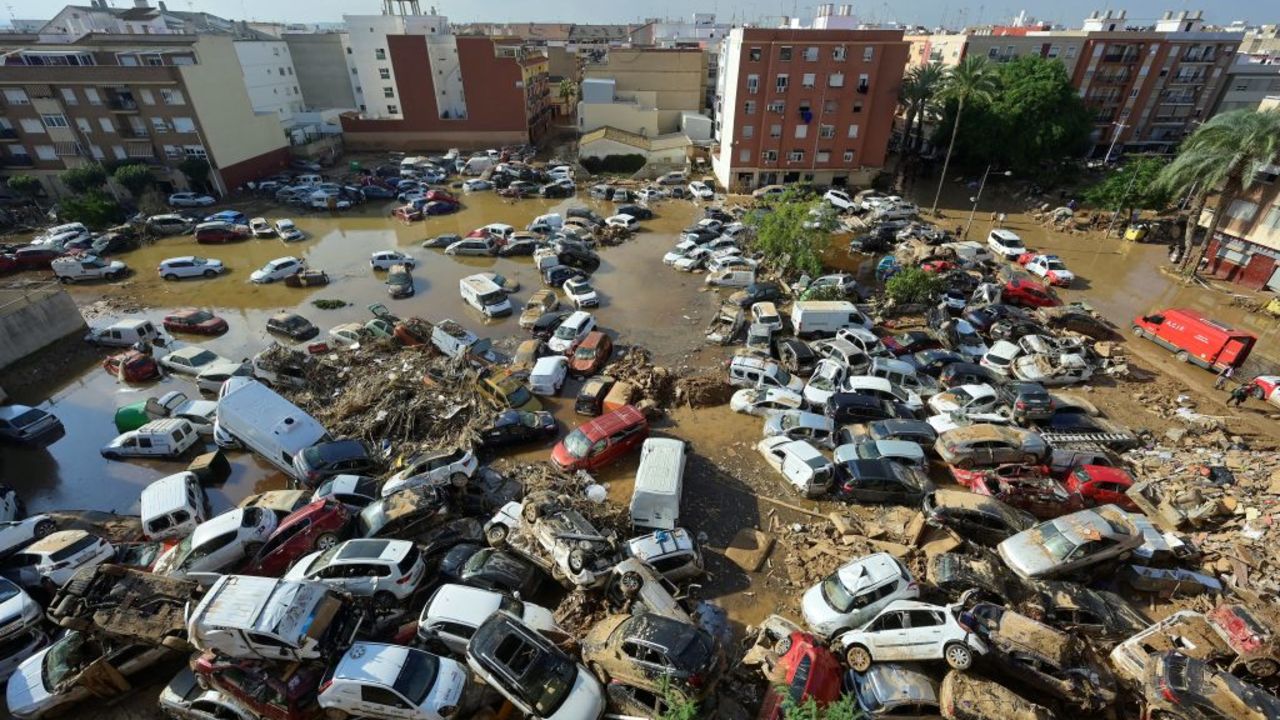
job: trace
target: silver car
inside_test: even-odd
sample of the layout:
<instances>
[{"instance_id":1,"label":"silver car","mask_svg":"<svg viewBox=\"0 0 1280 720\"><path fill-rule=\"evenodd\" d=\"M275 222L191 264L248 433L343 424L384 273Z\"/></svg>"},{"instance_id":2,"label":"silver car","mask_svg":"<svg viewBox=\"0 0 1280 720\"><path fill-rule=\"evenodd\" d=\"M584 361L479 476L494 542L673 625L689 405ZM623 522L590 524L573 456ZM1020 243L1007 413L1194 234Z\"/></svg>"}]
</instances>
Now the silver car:
<instances>
[{"instance_id":1,"label":"silver car","mask_svg":"<svg viewBox=\"0 0 1280 720\"><path fill-rule=\"evenodd\" d=\"M1126 556L1143 544L1143 535L1129 514L1114 504L1080 511L1038 524L1001 542L997 548L1006 565L1022 578L1042 578L1063 575L1109 560Z\"/></svg>"}]
</instances>

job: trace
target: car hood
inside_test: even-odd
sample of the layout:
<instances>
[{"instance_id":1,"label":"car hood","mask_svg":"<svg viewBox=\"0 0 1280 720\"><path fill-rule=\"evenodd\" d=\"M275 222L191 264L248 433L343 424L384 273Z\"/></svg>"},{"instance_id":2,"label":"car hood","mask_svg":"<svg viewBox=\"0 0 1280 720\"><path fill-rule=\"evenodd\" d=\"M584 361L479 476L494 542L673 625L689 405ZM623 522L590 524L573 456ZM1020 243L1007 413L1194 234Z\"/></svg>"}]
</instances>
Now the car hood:
<instances>
[{"instance_id":1,"label":"car hood","mask_svg":"<svg viewBox=\"0 0 1280 720\"><path fill-rule=\"evenodd\" d=\"M841 626L841 616L829 606L822 595L821 584L809 588L804 594L801 603L803 617L807 625L820 635L829 635Z\"/></svg>"},{"instance_id":2,"label":"car hood","mask_svg":"<svg viewBox=\"0 0 1280 720\"><path fill-rule=\"evenodd\" d=\"M40 606L26 592L21 592L0 605L0 627L5 627L11 622L18 619L35 619L39 617L42 611ZM17 630L19 626L15 626L12 630ZM23 622L23 626L29 623Z\"/></svg>"},{"instance_id":3,"label":"car hood","mask_svg":"<svg viewBox=\"0 0 1280 720\"><path fill-rule=\"evenodd\" d=\"M31 715L51 698L52 694L44 685L42 675L43 661L48 651L48 648L23 661L9 679L6 690L6 704L9 711L16 715Z\"/></svg>"},{"instance_id":4,"label":"car hood","mask_svg":"<svg viewBox=\"0 0 1280 720\"><path fill-rule=\"evenodd\" d=\"M456 661L445 658L440 658L438 671L434 684L421 706L432 712L447 707L456 707L467 685L468 679L468 673L466 667Z\"/></svg>"},{"instance_id":5,"label":"car hood","mask_svg":"<svg viewBox=\"0 0 1280 720\"><path fill-rule=\"evenodd\" d=\"M577 674L572 687L558 710L547 718L547 720L577 720L581 718L596 718L602 715L605 705L605 699L601 686L585 668L579 665Z\"/></svg>"},{"instance_id":6,"label":"car hood","mask_svg":"<svg viewBox=\"0 0 1280 720\"><path fill-rule=\"evenodd\" d=\"M999 554L1008 566L1018 574L1025 577L1036 577L1049 574L1057 564L1037 540L1040 532L1033 530L1017 534L1000 543L998 547Z\"/></svg>"}]
</instances>

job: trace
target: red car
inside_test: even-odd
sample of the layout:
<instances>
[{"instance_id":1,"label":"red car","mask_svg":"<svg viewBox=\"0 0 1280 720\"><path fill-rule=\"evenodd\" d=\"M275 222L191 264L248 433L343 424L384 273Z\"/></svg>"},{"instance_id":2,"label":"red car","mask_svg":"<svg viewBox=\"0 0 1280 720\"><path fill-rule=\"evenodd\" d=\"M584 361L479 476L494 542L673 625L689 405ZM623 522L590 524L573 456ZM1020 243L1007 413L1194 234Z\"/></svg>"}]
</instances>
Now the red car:
<instances>
[{"instance_id":1,"label":"red car","mask_svg":"<svg viewBox=\"0 0 1280 720\"><path fill-rule=\"evenodd\" d=\"M1051 476L1048 467L1039 465L1005 464L990 469L980 470L968 470L952 467L951 471L957 482L977 494L992 497L1018 509L1026 511L1039 519L1051 519L1081 509L1083 505L1080 496L1069 492Z\"/></svg>"},{"instance_id":2,"label":"red car","mask_svg":"<svg viewBox=\"0 0 1280 720\"><path fill-rule=\"evenodd\" d=\"M944 274L957 268L956 264L950 261L940 260L933 260L925 262L920 265L921 270L930 273Z\"/></svg>"},{"instance_id":3,"label":"red car","mask_svg":"<svg viewBox=\"0 0 1280 720\"><path fill-rule=\"evenodd\" d=\"M583 338L572 352L570 366L570 372L575 375L584 376L594 375L598 371L608 362L612 351L612 342L608 335L599 331L591 331Z\"/></svg>"},{"instance_id":4,"label":"red car","mask_svg":"<svg viewBox=\"0 0 1280 720\"><path fill-rule=\"evenodd\" d=\"M289 673L281 673L274 663L252 660L223 658L210 653L203 653L190 662L199 686L215 689L231 697L260 717L270 720L312 720L323 716L317 701L319 688L324 672L323 666L299 664L291 667Z\"/></svg>"},{"instance_id":5,"label":"red car","mask_svg":"<svg viewBox=\"0 0 1280 720\"><path fill-rule=\"evenodd\" d=\"M922 331L909 331L898 334L881 338L883 345L895 356L901 356L932 349L938 349L942 347L941 342L930 334Z\"/></svg>"},{"instance_id":6,"label":"red car","mask_svg":"<svg viewBox=\"0 0 1280 720\"><path fill-rule=\"evenodd\" d=\"M64 254L60 250L50 247L32 245L18 248L13 254L17 270L36 270L49 269L53 260Z\"/></svg>"},{"instance_id":7,"label":"red car","mask_svg":"<svg viewBox=\"0 0 1280 720\"><path fill-rule=\"evenodd\" d=\"M240 241L249 237L250 233L247 227L232 225L224 223L208 223L197 227L195 234L197 244L220 244Z\"/></svg>"},{"instance_id":8,"label":"red car","mask_svg":"<svg viewBox=\"0 0 1280 720\"><path fill-rule=\"evenodd\" d=\"M1083 465L1074 469L1065 480L1064 487L1068 492L1078 495L1086 506L1096 506L1108 504L1115 504L1130 512L1140 512L1139 508L1125 493L1133 484L1133 478L1124 470L1119 468L1095 465Z\"/></svg>"},{"instance_id":9,"label":"red car","mask_svg":"<svg viewBox=\"0 0 1280 720\"><path fill-rule=\"evenodd\" d=\"M392 213L393 217L404 222L411 222L423 219L422 211L411 204L395 208Z\"/></svg>"},{"instance_id":10,"label":"red car","mask_svg":"<svg viewBox=\"0 0 1280 720\"><path fill-rule=\"evenodd\" d=\"M648 437L649 427L644 415L633 406L628 404L596 418L573 431L553 448L551 459L555 465L566 471L583 470L595 470L614 461L627 452L637 447Z\"/></svg>"},{"instance_id":11,"label":"red car","mask_svg":"<svg viewBox=\"0 0 1280 720\"><path fill-rule=\"evenodd\" d=\"M443 202L455 205L460 205L459 200L449 192L442 190L428 190L423 199L427 202Z\"/></svg>"},{"instance_id":12,"label":"red car","mask_svg":"<svg viewBox=\"0 0 1280 720\"><path fill-rule=\"evenodd\" d=\"M1037 250L1028 249L1018 257L1017 260L1018 265L1025 267L1030 261L1040 254Z\"/></svg>"},{"instance_id":13,"label":"red car","mask_svg":"<svg viewBox=\"0 0 1280 720\"><path fill-rule=\"evenodd\" d=\"M310 552L330 549L346 537L352 514L350 510L339 501L330 498L315 501L284 518L275 531L249 563L246 572L250 574L273 577L279 577L297 560Z\"/></svg>"},{"instance_id":14,"label":"red car","mask_svg":"<svg viewBox=\"0 0 1280 720\"><path fill-rule=\"evenodd\" d=\"M1041 284L1020 278L1016 278L1007 282L1003 290L1002 297L1003 302L1012 305L1032 308L1061 306L1062 302Z\"/></svg>"},{"instance_id":15,"label":"red car","mask_svg":"<svg viewBox=\"0 0 1280 720\"><path fill-rule=\"evenodd\" d=\"M207 310L194 308L186 308L167 315L163 319L163 327L170 332L178 332L202 335L218 335L227 331L228 327L227 321Z\"/></svg>"},{"instance_id":16,"label":"red car","mask_svg":"<svg viewBox=\"0 0 1280 720\"><path fill-rule=\"evenodd\" d=\"M781 720L784 716L784 704L787 698L798 705L804 704L811 697L820 708L840 698L841 690L841 670L839 662L831 652L812 635L796 632L780 640L776 649L781 656L770 684L758 715L758 720ZM786 698L779 694L779 689L786 689Z\"/></svg>"},{"instance_id":17,"label":"red car","mask_svg":"<svg viewBox=\"0 0 1280 720\"><path fill-rule=\"evenodd\" d=\"M134 350L130 350L125 352L107 357L102 364L103 368L109 373L129 383L145 382L159 377L159 367L154 358Z\"/></svg>"}]
</instances>

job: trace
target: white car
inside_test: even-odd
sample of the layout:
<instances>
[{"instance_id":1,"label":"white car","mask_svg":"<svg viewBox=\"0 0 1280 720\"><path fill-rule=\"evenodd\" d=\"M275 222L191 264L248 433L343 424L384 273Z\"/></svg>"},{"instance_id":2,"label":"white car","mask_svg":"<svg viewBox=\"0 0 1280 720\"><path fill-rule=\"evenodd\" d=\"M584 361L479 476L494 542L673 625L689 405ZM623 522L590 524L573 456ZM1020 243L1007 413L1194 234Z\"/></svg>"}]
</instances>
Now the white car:
<instances>
[{"instance_id":1,"label":"white car","mask_svg":"<svg viewBox=\"0 0 1280 720\"><path fill-rule=\"evenodd\" d=\"M399 251L391 250L374 251L370 257L370 267L375 270L387 271L396 265L403 265L410 269L416 268L416 260L411 256Z\"/></svg>"},{"instance_id":2,"label":"white car","mask_svg":"<svg viewBox=\"0 0 1280 720\"><path fill-rule=\"evenodd\" d=\"M1032 274L1043 278L1052 285L1065 287L1071 285L1074 279L1074 275L1057 255L1042 254L1036 256L1025 265L1026 269Z\"/></svg>"},{"instance_id":3,"label":"white car","mask_svg":"<svg viewBox=\"0 0 1280 720\"><path fill-rule=\"evenodd\" d=\"M168 198L168 204L174 207L206 207L214 205L217 201L211 196L199 193L189 192L181 192L172 194Z\"/></svg>"},{"instance_id":4,"label":"white car","mask_svg":"<svg viewBox=\"0 0 1280 720\"><path fill-rule=\"evenodd\" d=\"M695 199L709 200L714 198L714 191L712 187L706 183L701 181L693 181L688 186L688 190Z\"/></svg>"},{"instance_id":5,"label":"white car","mask_svg":"<svg viewBox=\"0 0 1280 720\"><path fill-rule=\"evenodd\" d=\"M730 401L730 408L735 412L763 417L775 411L794 410L799 410L803 408L805 403L803 396L793 391L781 388L772 388L760 387L740 389L733 394Z\"/></svg>"},{"instance_id":6,"label":"white car","mask_svg":"<svg viewBox=\"0 0 1280 720\"><path fill-rule=\"evenodd\" d=\"M425 574L426 566L416 545L410 541L398 539L352 539L340 543L328 549L312 553L298 560L285 575L283 579L297 581L310 580L323 582L358 597L371 597L379 608L389 609L413 595Z\"/></svg>"},{"instance_id":7,"label":"white car","mask_svg":"<svg viewBox=\"0 0 1280 720\"><path fill-rule=\"evenodd\" d=\"M699 244L693 240L681 240L674 248L663 255L662 260L664 264L673 265L678 260L686 256L691 252L699 248Z\"/></svg>"},{"instance_id":8,"label":"white car","mask_svg":"<svg viewBox=\"0 0 1280 720\"><path fill-rule=\"evenodd\" d=\"M823 195L822 199L834 207L842 211L848 211L854 209L855 203L847 192L833 188L829 190Z\"/></svg>"},{"instance_id":9,"label":"white car","mask_svg":"<svg viewBox=\"0 0 1280 720\"><path fill-rule=\"evenodd\" d=\"M771 413L766 417L763 429L763 437L784 437L794 440L802 440L827 449L833 449L836 444L836 427L833 421L824 415L802 410L784 410Z\"/></svg>"},{"instance_id":10,"label":"white car","mask_svg":"<svg viewBox=\"0 0 1280 720\"><path fill-rule=\"evenodd\" d=\"M413 457L408 461L407 465L387 479L380 492L382 497L387 497L402 489L423 486L443 486L447 484L459 488L464 487L479 467L474 453L470 450L454 449L420 454Z\"/></svg>"},{"instance_id":11,"label":"white car","mask_svg":"<svg viewBox=\"0 0 1280 720\"><path fill-rule=\"evenodd\" d=\"M621 227L631 231L639 230L639 222L635 217L629 214L622 213L606 218L606 225L611 226Z\"/></svg>"},{"instance_id":12,"label":"white car","mask_svg":"<svg viewBox=\"0 0 1280 720\"><path fill-rule=\"evenodd\" d=\"M172 281L182 278L198 277L213 278L226 270L221 260L203 258L198 256L182 256L162 260L157 267L157 273L163 280Z\"/></svg>"},{"instance_id":13,"label":"white car","mask_svg":"<svg viewBox=\"0 0 1280 720\"><path fill-rule=\"evenodd\" d=\"M821 637L830 639L844 631L862 626L893 601L916 599L919 595L919 587L906 567L886 551L851 560L804 593L801 603L803 616L808 627Z\"/></svg>"},{"instance_id":14,"label":"white car","mask_svg":"<svg viewBox=\"0 0 1280 720\"><path fill-rule=\"evenodd\" d=\"M939 435L958 428L977 424L992 425L1012 425L1013 421L1008 415L1000 413L976 413L969 415L957 412L958 413L945 413L929 416L925 420L935 431Z\"/></svg>"},{"instance_id":15,"label":"white car","mask_svg":"<svg viewBox=\"0 0 1280 720\"><path fill-rule=\"evenodd\" d=\"M572 313L557 327L548 341L547 346L552 352L562 354L568 353L576 344L590 332L596 328L596 321L590 313L579 310Z\"/></svg>"},{"instance_id":16,"label":"white car","mask_svg":"<svg viewBox=\"0 0 1280 720\"><path fill-rule=\"evenodd\" d=\"M1091 377L1093 372L1092 367L1082 354L1067 353L1054 356L1039 354L1022 356L1015 359L1011 366L1010 373L1012 377L1022 381L1035 382L1047 387L1066 385L1085 381Z\"/></svg>"},{"instance_id":17,"label":"white car","mask_svg":"<svg viewBox=\"0 0 1280 720\"><path fill-rule=\"evenodd\" d=\"M158 361L161 366L172 373L195 376L206 369L215 365L240 365L234 362L198 345L191 345L171 352L162 357Z\"/></svg>"},{"instance_id":18,"label":"white car","mask_svg":"<svg viewBox=\"0 0 1280 720\"><path fill-rule=\"evenodd\" d=\"M547 396L553 396L558 394L568 375L568 358L563 355L550 355L538 359L529 373L527 382L530 390L536 395Z\"/></svg>"},{"instance_id":19,"label":"white car","mask_svg":"<svg viewBox=\"0 0 1280 720\"><path fill-rule=\"evenodd\" d=\"M726 270L755 270L758 265L758 261L754 259L743 257L739 255L727 255L729 256L715 257L711 258L707 264L707 269L709 273L714 273Z\"/></svg>"},{"instance_id":20,"label":"white car","mask_svg":"<svg viewBox=\"0 0 1280 720\"><path fill-rule=\"evenodd\" d=\"M843 465L851 461L885 459L926 470L928 462L923 447L915 442L904 440L877 440L866 438L854 442L837 446L833 452L833 460L838 465Z\"/></svg>"},{"instance_id":21,"label":"white car","mask_svg":"<svg viewBox=\"0 0 1280 720\"><path fill-rule=\"evenodd\" d=\"M508 612L520 619L526 625L547 637L567 637L567 633L558 626L551 611L538 605L511 598L495 591L456 584L444 584L434 592L423 607L418 621L417 636L432 652L447 652L459 656L464 655L471 635L489 616L501 611Z\"/></svg>"},{"instance_id":22,"label":"white car","mask_svg":"<svg viewBox=\"0 0 1280 720\"><path fill-rule=\"evenodd\" d=\"M571 278L563 284L562 289L568 299L574 307L580 309L586 307L599 307L599 298L597 293L586 278Z\"/></svg>"},{"instance_id":23,"label":"white car","mask_svg":"<svg viewBox=\"0 0 1280 720\"><path fill-rule=\"evenodd\" d=\"M329 478L319 485L311 497L311 502L324 499L333 498L349 508L357 512L375 501L379 498L379 486L381 482L374 478L366 476L346 474L341 474Z\"/></svg>"},{"instance_id":24,"label":"white car","mask_svg":"<svg viewBox=\"0 0 1280 720\"><path fill-rule=\"evenodd\" d=\"M805 401L814 407L822 407L831 396L841 390L847 372L843 364L833 359L823 358L817 364L802 393Z\"/></svg>"},{"instance_id":25,"label":"white car","mask_svg":"<svg viewBox=\"0 0 1280 720\"><path fill-rule=\"evenodd\" d=\"M311 194L309 201L309 206L313 209L329 209L332 202L332 209L341 210L348 209L352 206L350 201L342 198L335 194L322 191Z\"/></svg>"},{"instance_id":26,"label":"white car","mask_svg":"<svg viewBox=\"0 0 1280 720\"><path fill-rule=\"evenodd\" d=\"M229 696L218 691L201 687L194 674L189 668L183 668L166 686L159 695L158 704L165 715L176 720L256 720L257 716Z\"/></svg>"},{"instance_id":27,"label":"white car","mask_svg":"<svg viewBox=\"0 0 1280 720\"><path fill-rule=\"evenodd\" d=\"M225 382L232 377L250 377L253 373L253 365L248 362L239 363L233 362L215 363L204 368L195 375L195 384L199 390L213 394L217 394ZM191 420L192 423L201 434L205 434L204 426L200 424L195 420Z\"/></svg>"},{"instance_id":28,"label":"white car","mask_svg":"<svg viewBox=\"0 0 1280 720\"><path fill-rule=\"evenodd\" d=\"M463 182L462 187L463 190L469 192L492 190L494 186L490 181L477 178L472 178Z\"/></svg>"},{"instance_id":29,"label":"white car","mask_svg":"<svg viewBox=\"0 0 1280 720\"><path fill-rule=\"evenodd\" d=\"M217 408L217 400L190 400L185 393L178 391L171 391L157 398L149 398L146 403L145 410L148 416L155 419L172 418L188 420L200 435L211 436Z\"/></svg>"},{"instance_id":30,"label":"white car","mask_svg":"<svg viewBox=\"0 0 1280 720\"><path fill-rule=\"evenodd\" d=\"M305 265L301 259L290 256L270 260L261 268L252 272L249 279L254 283L270 283L284 279L301 271Z\"/></svg>"},{"instance_id":31,"label":"white car","mask_svg":"<svg viewBox=\"0 0 1280 720\"><path fill-rule=\"evenodd\" d=\"M681 257L677 258L671 265L678 270L686 272L691 272L700 269L708 262L712 255L712 251L705 247L697 247L690 250Z\"/></svg>"},{"instance_id":32,"label":"white car","mask_svg":"<svg viewBox=\"0 0 1280 720\"><path fill-rule=\"evenodd\" d=\"M976 362L986 354L989 348L970 323L965 320L956 320L949 332L954 351Z\"/></svg>"},{"instance_id":33,"label":"white car","mask_svg":"<svg viewBox=\"0 0 1280 720\"><path fill-rule=\"evenodd\" d=\"M927 404L932 413L960 413L967 414L993 412L1001 408L1003 404L998 393L994 387L986 383L955 386L944 392L930 398Z\"/></svg>"},{"instance_id":34,"label":"white car","mask_svg":"<svg viewBox=\"0 0 1280 720\"><path fill-rule=\"evenodd\" d=\"M113 558L116 550L104 539L81 530L63 530L50 533L3 559L3 567L6 575L17 584L25 588L43 588L49 583L59 588L82 567L94 566Z\"/></svg>"},{"instance_id":35,"label":"white car","mask_svg":"<svg viewBox=\"0 0 1280 720\"><path fill-rule=\"evenodd\" d=\"M159 556L153 569L156 574L182 577L191 572L219 573L227 570L256 553L278 526L279 519L273 511L258 507L249 507L230 510L198 525L192 533Z\"/></svg>"},{"instance_id":36,"label":"white car","mask_svg":"<svg viewBox=\"0 0 1280 720\"><path fill-rule=\"evenodd\" d=\"M1012 364L1017 357L1022 354L1022 348L1011 342L1004 340L997 340L980 360L980 365L1002 376L1010 377Z\"/></svg>"},{"instance_id":37,"label":"white car","mask_svg":"<svg viewBox=\"0 0 1280 720\"><path fill-rule=\"evenodd\" d=\"M249 229L253 236L259 238L271 237L275 235L276 231L268 221L262 217L256 217L249 220Z\"/></svg>"},{"instance_id":38,"label":"white car","mask_svg":"<svg viewBox=\"0 0 1280 720\"><path fill-rule=\"evenodd\" d=\"M753 323L758 323L769 327L775 332L783 330L783 321L774 303L765 301L754 303L751 307L750 312Z\"/></svg>"},{"instance_id":39,"label":"white car","mask_svg":"<svg viewBox=\"0 0 1280 720\"><path fill-rule=\"evenodd\" d=\"M961 604L941 606L910 600L895 600L859 629L842 634L838 640L849 664L855 671L864 672L875 662L903 662L945 660L949 666L957 670L967 670L973 663L974 656L985 654L988 648L978 637L959 624L958 615L964 610Z\"/></svg>"},{"instance_id":40,"label":"white car","mask_svg":"<svg viewBox=\"0 0 1280 720\"><path fill-rule=\"evenodd\" d=\"M916 393L892 382L884 378L868 375L855 375L846 378L841 388L845 392L860 394L888 401L901 403L914 411L920 411L924 406L921 397Z\"/></svg>"},{"instance_id":41,"label":"white car","mask_svg":"<svg viewBox=\"0 0 1280 720\"><path fill-rule=\"evenodd\" d=\"M358 641L349 648L326 678L317 699L326 716L361 717L394 720L440 720L453 716L463 703L469 677L466 666L452 659L435 656L421 650L402 646Z\"/></svg>"},{"instance_id":42,"label":"white car","mask_svg":"<svg viewBox=\"0 0 1280 720\"><path fill-rule=\"evenodd\" d=\"M56 522L50 516L41 514L28 517L24 519L5 522L0 522L0 557L5 557L33 542L47 536L56 530Z\"/></svg>"},{"instance_id":43,"label":"white car","mask_svg":"<svg viewBox=\"0 0 1280 720\"><path fill-rule=\"evenodd\" d=\"M756 446L758 451L772 468L781 474L792 487L808 497L817 497L826 493L830 488L834 479L835 469L831 462L809 443L802 440L792 440L784 436L775 436L763 439Z\"/></svg>"},{"instance_id":44,"label":"white car","mask_svg":"<svg viewBox=\"0 0 1280 720\"><path fill-rule=\"evenodd\" d=\"M172 657L173 651L165 647L115 643L104 646L100 641L80 632L70 631L47 647L23 661L10 678L6 688L6 707L11 716L25 719L50 716L91 697L90 682L77 682L81 674L95 672L125 680L162 660ZM87 670L91 666L95 668L92 672Z\"/></svg>"},{"instance_id":45,"label":"white car","mask_svg":"<svg viewBox=\"0 0 1280 720\"><path fill-rule=\"evenodd\" d=\"M284 242L304 240L306 235L300 230L299 230L292 220L288 219L282 219L275 222L275 228L278 235Z\"/></svg>"},{"instance_id":46,"label":"white car","mask_svg":"<svg viewBox=\"0 0 1280 720\"><path fill-rule=\"evenodd\" d=\"M1008 260L1016 261L1023 253L1027 252L1026 246L1018 235L1010 230L997 228L990 231L987 241L988 247L994 254Z\"/></svg>"}]
</instances>

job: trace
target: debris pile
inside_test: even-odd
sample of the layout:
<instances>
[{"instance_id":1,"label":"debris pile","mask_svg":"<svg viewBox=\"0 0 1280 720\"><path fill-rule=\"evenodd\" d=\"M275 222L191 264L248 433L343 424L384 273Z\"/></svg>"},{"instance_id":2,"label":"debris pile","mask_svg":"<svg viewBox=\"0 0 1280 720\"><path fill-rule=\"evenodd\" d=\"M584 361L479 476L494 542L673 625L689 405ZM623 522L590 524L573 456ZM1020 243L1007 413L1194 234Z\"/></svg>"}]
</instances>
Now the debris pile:
<instances>
[{"instance_id":1,"label":"debris pile","mask_svg":"<svg viewBox=\"0 0 1280 720\"><path fill-rule=\"evenodd\" d=\"M634 345L608 365L602 373L632 386L636 392L631 401L643 410L649 407L661 410L684 404L693 407L707 407L726 404L732 395L734 388L727 384L723 373L713 370L695 374L681 375L667 367L654 365L649 350Z\"/></svg>"}]
</instances>

